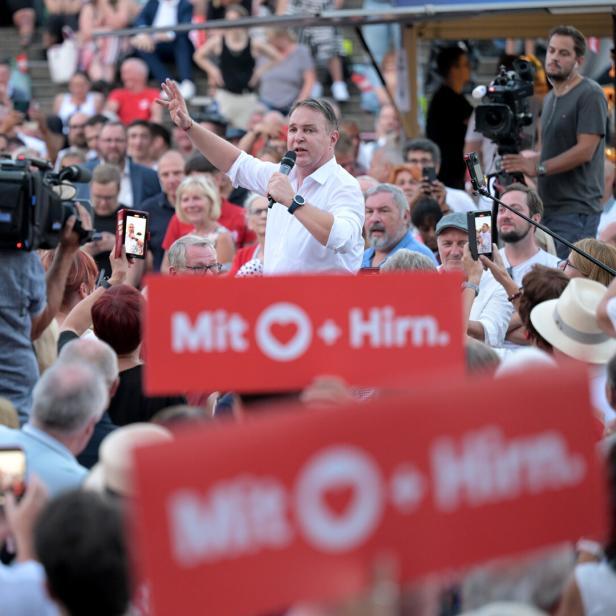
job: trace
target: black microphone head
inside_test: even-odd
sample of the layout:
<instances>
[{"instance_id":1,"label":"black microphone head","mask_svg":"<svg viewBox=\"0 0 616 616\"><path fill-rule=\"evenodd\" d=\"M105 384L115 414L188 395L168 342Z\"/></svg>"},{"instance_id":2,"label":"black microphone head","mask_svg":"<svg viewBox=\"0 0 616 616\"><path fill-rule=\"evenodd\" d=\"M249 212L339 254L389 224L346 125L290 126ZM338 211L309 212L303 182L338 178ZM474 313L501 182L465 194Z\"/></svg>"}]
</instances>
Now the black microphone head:
<instances>
[{"instance_id":1,"label":"black microphone head","mask_svg":"<svg viewBox=\"0 0 616 616\"><path fill-rule=\"evenodd\" d=\"M77 182L86 183L91 181L92 177L92 172L88 169L82 166L76 165L71 165L61 170L59 177L61 181L67 180L73 182Z\"/></svg>"},{"instance_id":2,"label":"black microphone head","mask_svg":"<svg viewBox=\"0 0 616 616\"><path fill-rule=\"evenodd\" d=\"M296 152L294 151L288 151L283 157L281 160L281 165L285 165L292 169L295 164L296 160Z\"/></svg>"}]
</instances>

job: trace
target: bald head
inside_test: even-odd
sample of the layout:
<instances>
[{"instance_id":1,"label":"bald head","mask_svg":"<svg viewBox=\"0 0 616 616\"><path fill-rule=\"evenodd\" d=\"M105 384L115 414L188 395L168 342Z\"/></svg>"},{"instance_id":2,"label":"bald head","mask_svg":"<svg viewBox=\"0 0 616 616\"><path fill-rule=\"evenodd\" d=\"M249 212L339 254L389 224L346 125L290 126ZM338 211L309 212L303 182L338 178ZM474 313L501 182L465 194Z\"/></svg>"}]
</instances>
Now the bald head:
<instances>
[{"instance_id":1,"label":"bald head","mask_svg":"<svg viewBox=\"0 0 616 616\"><path fill-rule=\"evenodd\" d=\"M185 177L185 161L179 152L173 150L169 150L159 158L158 169L158 174L162 189L170 204L175 204L177 188Z\"/></svg>"},{"instance_id":2,"label":"bald head","mask_svg":"<svg viewBox=\"0 0 616 616\"><path fill-rule=\"evenodd\" d=\"M125 88L132 91L139 91L145 88L149 71L147 65L143 60L136 58L129 58L122 63L121 70L121 79Z\"/></svg>"}]
</instances>

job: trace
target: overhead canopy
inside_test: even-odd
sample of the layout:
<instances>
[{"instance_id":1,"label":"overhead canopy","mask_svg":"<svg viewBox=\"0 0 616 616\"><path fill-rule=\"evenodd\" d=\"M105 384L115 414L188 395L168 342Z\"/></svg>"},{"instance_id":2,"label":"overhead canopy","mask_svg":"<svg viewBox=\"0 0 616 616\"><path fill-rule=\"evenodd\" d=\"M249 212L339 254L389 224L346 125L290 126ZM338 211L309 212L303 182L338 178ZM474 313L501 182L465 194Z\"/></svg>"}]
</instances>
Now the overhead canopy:
<instances>
[{"instance_id":1,"label":"overhead canopy","mask_svg":"<svg viewBox=\"0 0 616 616\"><path fill-rule=\"evenodd\" d=\"M328 24L351 27L380 23L403 23L415 26L421 38L464 39L497 38L511 37L524 38L543 37L552 26L564 23L575 25L587 36L612 37L612 16L616 7L616 0L549 0L545 1L529 0L476 0L472 2L456 0L434 0L429 4L419 4L410 0L397 0L400 6L378 13L371 10L351 10L325 11L319 14L292 15L261 17L249 17L231 21L219 20L196 24L180 24L172 28L130 28L119 30L94 32L94 36L128 36L140 32L159 32L218 29L245 27L305 27Z\"/></svg>"},{"instance_id":2,"label":"overhead canopy","mask_svg":"<svg viewBox=\"0 0 616 616\"><path fill-rule=\"evenodd\" d=\"M218 20L197 24L180 24L174 27L140 28L93 32L94 36L128 36L140 33L238 28L297 28L328 25L357 28L361 26L380 23L405 23L403 42L407 57L406 68L409 101L416 101L418 97L417 68L417 42L421 39L445 39L544 38L552 27L561 24L574 25L587 36L615 38L616 0L475 0L471 2L462 0L434 0L429 4L421 4L413 0L397 0L398 6L379 13L369 10L349 9L312 14L241 18L233 21ZM406 136L418 135L417 106L409 104L407 109L401 109Z\"/></svg>"}]
</instances>

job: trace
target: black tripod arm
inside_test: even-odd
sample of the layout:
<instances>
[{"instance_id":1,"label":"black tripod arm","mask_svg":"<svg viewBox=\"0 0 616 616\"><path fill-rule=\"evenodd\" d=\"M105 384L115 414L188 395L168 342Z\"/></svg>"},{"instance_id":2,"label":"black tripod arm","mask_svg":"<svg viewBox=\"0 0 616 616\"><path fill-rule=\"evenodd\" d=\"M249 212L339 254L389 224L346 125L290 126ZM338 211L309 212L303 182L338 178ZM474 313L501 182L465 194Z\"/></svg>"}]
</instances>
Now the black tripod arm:
<instances>
[{"instance_id":1,"label":"black tripod arm","mask_svg":"<svg viewBox=\"0 0 616 616\"><path fill-rule=\"evenodd\" d=\"M504 203L499 199L491 194L485 187L481 187L474 191L481 195L488 198L498 205L505 208L527 222L540 229L556 240L564 244L574 251L611 275L616 277L616 271L583 250L577 247L572 243L557 234L544 225L535 221Z\"/></svg>"}]
</instances>

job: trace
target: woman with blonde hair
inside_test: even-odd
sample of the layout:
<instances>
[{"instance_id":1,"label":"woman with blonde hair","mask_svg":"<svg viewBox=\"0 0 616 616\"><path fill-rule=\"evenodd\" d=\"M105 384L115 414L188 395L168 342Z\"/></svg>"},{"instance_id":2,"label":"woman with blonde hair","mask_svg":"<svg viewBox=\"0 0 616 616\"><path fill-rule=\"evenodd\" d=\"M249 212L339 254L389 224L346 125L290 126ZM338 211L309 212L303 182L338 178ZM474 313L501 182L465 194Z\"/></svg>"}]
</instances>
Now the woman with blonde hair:
<instances>
[{"instance_id":1,"label":"woman with blonde hair","mask_svg":"<svg viewBox=\"0 0 616 616\"><path fill-rule=\"evenodd\" d=\"M170 222L162 245L165 251L161 271L166 272L168 268L167 252L174 241L189 233L205 237L214 243L217 253L218 262L225 264L231 262L235 251L235 246L231 235L228 229L218 223L221 212L221 201L219 193L212 181L202 175L196 175L185 178L177 189L175 207L175 224L173 218ZM175 231L179 226L177 222L181 223L182 232L178 235Z\"/></svg>"},{"instance_id":2,"label":"woman with blonde hair","mask_svg":"<svg viewBox=\"0 0 616 616\"><path fill-rule=\"evenodd\" d=\"M568 278L582 277L599 282L605 286L609 286L614 277L603 269L596 265L586 258L573 251L571 251L567 259L560 263L560 267ZM589 254L612 269L616 271L616 248L608 243L591 238L584 238L573 245Z\"/></svg>"}]
</instances>

